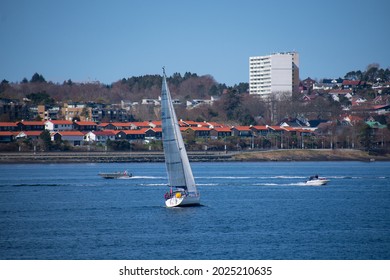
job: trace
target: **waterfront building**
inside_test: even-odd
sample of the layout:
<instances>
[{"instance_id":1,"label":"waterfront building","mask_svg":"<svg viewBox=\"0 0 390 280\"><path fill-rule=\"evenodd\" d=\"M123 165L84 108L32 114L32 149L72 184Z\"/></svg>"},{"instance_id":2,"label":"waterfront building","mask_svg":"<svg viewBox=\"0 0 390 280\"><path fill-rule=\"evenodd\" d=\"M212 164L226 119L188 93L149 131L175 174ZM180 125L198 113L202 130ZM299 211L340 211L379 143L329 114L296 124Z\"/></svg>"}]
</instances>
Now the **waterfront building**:
<instances>
[{"instance_id":1,"label":"waterfront building","mask_svg":"<svg viewBox=\"0 0 390 280\"><path fill-rule=\"evenodd\" d=\"M287 52L285 53L275 53L265 56L254 56L249 58L249 94L257 94L266 99L272 95L276 96L284 93L291 94L299 89L299 54L296 52Z\"/></svg>"}]
</instances>

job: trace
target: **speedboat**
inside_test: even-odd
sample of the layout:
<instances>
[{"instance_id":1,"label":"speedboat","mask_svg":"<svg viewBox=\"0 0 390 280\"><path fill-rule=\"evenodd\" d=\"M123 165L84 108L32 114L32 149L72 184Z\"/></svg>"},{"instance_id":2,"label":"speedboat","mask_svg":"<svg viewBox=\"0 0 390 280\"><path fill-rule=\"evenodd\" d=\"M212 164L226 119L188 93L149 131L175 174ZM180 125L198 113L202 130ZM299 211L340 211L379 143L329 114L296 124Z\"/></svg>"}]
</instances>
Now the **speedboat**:
<instances>
[{"instance_id":1,"label":"speedboat","mask_svg":"<svg viewBox=\"0 0 390 280\"><path fill-rule=\"evenodd\" d=\"M106 179L122 179L131 178L132 176L132 174L127 172L128 171L123 171L125 172L119 172L103 173L99 173L99 177L100 176Z\"/></svg>"},{"instance_id":2,"label":"speedboat","mask_svg":"<svg viewBox=\"0 0 390 280\"><path fill-rule=\"evenodd\" d=\"M327 184L330 181L327 179L322 177L318 177L318 175L314 175L316 176L311 176L305 183L305 185L314 186L318 186Z\"/></svg>"}]
</instances>

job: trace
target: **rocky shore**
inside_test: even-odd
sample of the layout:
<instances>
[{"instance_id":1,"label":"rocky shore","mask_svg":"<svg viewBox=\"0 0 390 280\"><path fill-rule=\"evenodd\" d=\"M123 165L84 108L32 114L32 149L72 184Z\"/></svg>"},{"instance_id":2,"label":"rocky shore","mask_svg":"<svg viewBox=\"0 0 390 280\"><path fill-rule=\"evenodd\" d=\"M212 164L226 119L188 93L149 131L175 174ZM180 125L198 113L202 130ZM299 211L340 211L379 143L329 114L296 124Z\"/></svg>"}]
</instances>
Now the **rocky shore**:
<instances>
[{"instance_id":1,"label":"rocky shore","mask_svg":"<svg viewBox=\"0 0 390 280\"><path fill-rule=\"evenodd\" d=\"M188 152L190 162L215 162L238 161L390 161L390 155L371 155L367 152L358 150L344 149L336 150L283 150L261 151L231 152ZM30 153L26 152L20 152L18 153L0 153L0 163L85 163L90 162L99 163L122 162L164 162L164 156L162 152L45 152Z\"/></svg>"}]
</instances>

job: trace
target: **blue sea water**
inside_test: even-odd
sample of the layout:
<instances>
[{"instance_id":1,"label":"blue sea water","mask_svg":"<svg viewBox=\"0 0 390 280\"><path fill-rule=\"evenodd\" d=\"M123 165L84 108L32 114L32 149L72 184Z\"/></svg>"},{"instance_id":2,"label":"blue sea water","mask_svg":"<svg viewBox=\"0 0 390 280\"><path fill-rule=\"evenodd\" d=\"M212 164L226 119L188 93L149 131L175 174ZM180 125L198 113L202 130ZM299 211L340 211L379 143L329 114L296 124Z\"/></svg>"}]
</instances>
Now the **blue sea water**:
<instances>
[{"instance_id":1,"label":"blue sea water","mask_svg":"<svg viewBox=\"0 0 390 280\"><path fill-rule=\"evenodd\" d=\"M193 170L202 198L202 207L196 207L167 209L163 204L167 181L164 163L59 164L20 164L0 165L0 259L214 259L304 259L350 259L390 259L390 162L255 162L232 162L226 163L192 163ZM135 175L131 179L107 180L99 177L97 173L127 170ZM327 186L311 187L302 185L306 178L314 173L331 179Z\"/></svg>"}]
</instances>

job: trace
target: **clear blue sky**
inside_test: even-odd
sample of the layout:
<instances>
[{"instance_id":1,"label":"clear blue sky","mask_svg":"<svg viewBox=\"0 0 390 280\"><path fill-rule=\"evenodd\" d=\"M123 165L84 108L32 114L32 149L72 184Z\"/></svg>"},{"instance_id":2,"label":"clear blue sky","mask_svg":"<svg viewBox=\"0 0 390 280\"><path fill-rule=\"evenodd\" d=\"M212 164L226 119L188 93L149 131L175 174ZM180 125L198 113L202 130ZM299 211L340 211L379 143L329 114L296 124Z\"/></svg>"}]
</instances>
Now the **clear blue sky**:
<instances>
[{"instance_id":1,"label":"clear blue sky","mask_svg":"<svg viewBox=\"0 0 390 280\"><path fill-rule=\"evenodd\" d=\"M250 56L267 55L273 52L296 51L300 54L300 79L308 77L320 79L344 76L349 70L365 70L370 63L378 63L383 68L390 67L390 0L357 1L343 0L314 1L208 0L187 1L183 0L117 0L97 1L67 0L0 0L0 80L6 79L11 82L19 82L25 77L30 80L35 71L43 75L47 81L60 82L70 79L76 82L99 81L109 84L125 77L152 74L161 74L161 67L166 66L167 74L191 72L201 75L210 74L220 83L231 85L241 82L248 82L248 60Z\"/></svg>"}]
</instances>

